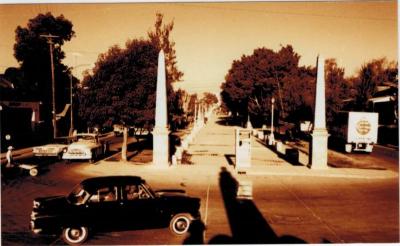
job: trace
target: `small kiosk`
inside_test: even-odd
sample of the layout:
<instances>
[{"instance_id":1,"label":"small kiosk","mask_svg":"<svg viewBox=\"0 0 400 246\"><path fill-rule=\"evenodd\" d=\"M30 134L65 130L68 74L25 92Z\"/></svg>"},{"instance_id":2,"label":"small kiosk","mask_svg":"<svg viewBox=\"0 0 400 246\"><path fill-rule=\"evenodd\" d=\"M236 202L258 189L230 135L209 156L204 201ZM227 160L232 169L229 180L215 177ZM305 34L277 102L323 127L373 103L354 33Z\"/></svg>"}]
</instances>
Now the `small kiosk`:
<instances>
[{"instance_id":1,"label":"small kiosk","mask_svg":"<svg viewBox=\"0 0 400 246\"><path fill-rule=\"evenodd\" d=\"M245 172L247 171L245 170L251 167L251 130L247 129L241 129L237 128L236 130L235 128L235 154L236 158L235 169L236 169L238 173Z\"/></svg>"}]
</instances>

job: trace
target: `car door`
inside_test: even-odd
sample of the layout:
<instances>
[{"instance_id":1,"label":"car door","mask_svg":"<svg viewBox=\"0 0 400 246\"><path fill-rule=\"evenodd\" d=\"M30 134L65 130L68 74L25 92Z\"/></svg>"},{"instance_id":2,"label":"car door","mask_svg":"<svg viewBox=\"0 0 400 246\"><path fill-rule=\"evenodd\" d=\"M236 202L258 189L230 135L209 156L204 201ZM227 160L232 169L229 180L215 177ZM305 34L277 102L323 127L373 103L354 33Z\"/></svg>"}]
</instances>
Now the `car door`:
<instances>
[{"instance_id":1,"label":"car door","mask_svg":"<svg viewBox=\"0 0 400 246\"><path fill-rule=\"evenodd\" d=\"M160 224L160 212L157 205L157 201L147 189L141 184L128 183L123 187L122 192L122 204L124 216L126 219L126 224L129 228L134 229L144 229L156 227Z\"/></svg>"},{"instance_id":2,"label":"car door","mask_svg":"<svg viewBox=\"0 0 400 246\"><path fill-rule=\"evenodd\" d=\"M90 215L92 222L94 226L100 229L109 230L118 230L121 226L119 222L123 217L123 211L121 211L121 207L120 203L121 201L120 197L121 195L119 186L115 185L106 185L97 187L93 192L86 203L86 210Z\"/></svg>"}]
</instances>

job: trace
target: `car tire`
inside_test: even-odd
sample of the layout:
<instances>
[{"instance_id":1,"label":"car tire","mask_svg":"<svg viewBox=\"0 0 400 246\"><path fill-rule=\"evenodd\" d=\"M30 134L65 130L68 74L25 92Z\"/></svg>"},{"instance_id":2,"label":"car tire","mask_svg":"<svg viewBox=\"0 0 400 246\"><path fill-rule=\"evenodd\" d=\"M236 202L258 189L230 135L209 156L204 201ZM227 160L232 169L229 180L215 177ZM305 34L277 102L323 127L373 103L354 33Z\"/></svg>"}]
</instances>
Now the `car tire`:
<instances>
[{"instance_id":1,"label":"car tire","mask_svg":"<svg viewBox=\"0 0 400 246\"><path fill-rule=\"evenodd\" d=\"M65 242L70 245L79 245L86 241L87 237L88 239L89 232L88 228L83 226L77 227L68 227L64 229L62 233L62 237L64 241Z\"/></svg>"},{"instance_id":2,"label":"car tire","mask_svg":"<svg viewBox=\"0 0 400 246\"><path fill-rule=\"evenodd\" d=\"M92 156L90 160L89 159L89 163L94 163L97 158L96 152L94 151L92 151Z\"/></svg>"},{"instance_id":3,"label":"car tire","mask_svg":"<svg viewBox=\"0 0 400 246\"><path fill-rule=\"evenodd\" d=\"M352 151L352 145L350 144L345 144L345 152L347 153L351 153Z\"/></svg>"},{"instance_id":4,"label":"car tire","mask_svg":"<svg viewBox=\"0 0 400 246\"><path fill-rule=\"evenodd\" d=\"M172 217L171 221L170 219L170 224L169 228L171 232L177 235L183 235L187 233L189 229L189 227L193 219L191 215L187 213L179 213Z\"/></svg>"},{"instance_id":5,"label":"car tire","mask_svg":"<svg viewBox=\"0 0 400 246\"><path fill-rule=\"evenodd\" d=\"M29 172L30 176L34 177L38 175L38 169L37 168L33 168L29 170Z\"/></svg>"}]
</instances>

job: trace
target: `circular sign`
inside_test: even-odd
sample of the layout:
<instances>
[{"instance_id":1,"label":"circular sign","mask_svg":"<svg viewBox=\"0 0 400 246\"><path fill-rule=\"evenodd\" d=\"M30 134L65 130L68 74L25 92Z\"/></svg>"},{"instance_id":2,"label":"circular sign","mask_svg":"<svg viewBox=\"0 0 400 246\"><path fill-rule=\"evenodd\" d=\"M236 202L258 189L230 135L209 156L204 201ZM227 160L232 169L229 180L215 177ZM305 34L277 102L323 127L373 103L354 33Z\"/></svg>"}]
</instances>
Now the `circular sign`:
<instances>
[{"instance_id":1,"label":"circular sign","mask_svg":"<svg viewBox=\"0 0 400 246\"><path fill-rule=\"evenodd\" d=\"M367 120L363 119L357 122L357 124L356 129L359 134L364 135L368 134L370 132L371 128L371 124Z\"/></svg>"}]
</instances>

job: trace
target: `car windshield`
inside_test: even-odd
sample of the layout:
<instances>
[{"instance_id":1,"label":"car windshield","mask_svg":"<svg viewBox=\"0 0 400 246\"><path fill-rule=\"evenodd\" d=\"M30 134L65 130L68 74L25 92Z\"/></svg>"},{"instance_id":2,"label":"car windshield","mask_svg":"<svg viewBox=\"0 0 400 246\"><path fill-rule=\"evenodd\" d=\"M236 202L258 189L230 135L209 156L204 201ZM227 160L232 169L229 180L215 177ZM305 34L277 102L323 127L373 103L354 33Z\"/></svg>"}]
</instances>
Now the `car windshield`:
<instances>
[{"instance_id":1,"label":"car windshield","mask_svg":"<svg viewBox=\"0 0 400 246\"><path fill-rule=\"evenodd\" d=\"M143 183L142 185L148 190L152 197L156 197L156 194L147 183Z\"/></svg>"},{"instance_id":2,"label":"car windshield","mask_svg":"<svg viewBox=\"0 0 400 246\"><path fill-rule=\"evenodd\" d=\"M95 138L93 136L87 135L81 135L83 136L78 136L76 140L74 141L81 142L95 142Z\"/></svg>"},{"instance_id":3,"label":"car windshield","mask_svg":"<svg viewBox=\"0 0 400 246\"><path fill-rule=\"evenodd\" d=\"M89 196L89 193L83 189L82 185L77 185L69 195L68 197L68 201L72 204L79 205L85 203L85 202Z\"/></svg>"}]
</instances>

